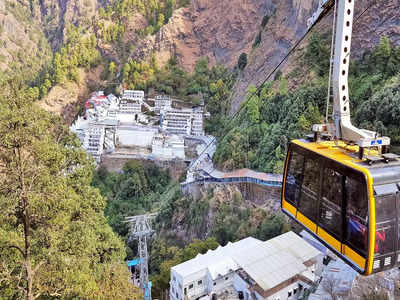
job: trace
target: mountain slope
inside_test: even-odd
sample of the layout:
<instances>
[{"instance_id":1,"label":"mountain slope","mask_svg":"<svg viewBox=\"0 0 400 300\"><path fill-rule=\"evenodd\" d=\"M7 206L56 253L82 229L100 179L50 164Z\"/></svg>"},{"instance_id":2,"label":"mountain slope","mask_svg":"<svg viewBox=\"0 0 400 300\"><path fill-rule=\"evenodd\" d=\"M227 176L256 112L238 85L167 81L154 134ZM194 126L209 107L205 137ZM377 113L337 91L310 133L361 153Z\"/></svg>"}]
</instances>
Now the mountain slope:
<instances>
[{"instance_id":1,"label":"mountain slope","mask_svg":"<svg viewBox=\"0 0 400 300\"><path fill-rule=\"evenodd\" d=\"M288 52L303 35L307 31L306 22L316 8L316 0L312 6L310 1L288 0L276 1L271 1L276 4L276 13L270 20L262 32L260 46L251 52L248 66L240 75L236 84L232 102L232 111L236 111L243 100L248 88L252 84L258 86L284 57ZM375 47L379 42L381 36L386 35L396 44L400 44L399 4L394 1L379 1L364 13L358 20L353 29L354 33L352 51L354 57L359 57L364 53ZM317 25L313 32L318 31L326 32L330 30L332 22L332 16L323 19L322 24ZM357 1L356 8L355 18L358 18L365 9L373 3L372 1ZM287 70L299 63L294 57L282 68Z\"/></svg>"},{"instance_id":2,"label":"mountain slope","mask_svg":"<svg viewBox=\"0 0 400 300\"><path fill-rule=\"evenodd\" d=\"M219 63L232 67L236 64L238 56L243 52L248 52L258 31L262 18L267 14L272 14L275 5L270 1L250 0L224 0L220 1L202 0L193 0L189 6L176 11L168 23L154 36L148 37L138 48L134 54L134 58L146 58L150 53L154 53L159 60L163 62L172 55L177 56L181 65L188 70L192 70L196 61L203 56L207 56L212 64Z\"/></svg>"}]
</instances>

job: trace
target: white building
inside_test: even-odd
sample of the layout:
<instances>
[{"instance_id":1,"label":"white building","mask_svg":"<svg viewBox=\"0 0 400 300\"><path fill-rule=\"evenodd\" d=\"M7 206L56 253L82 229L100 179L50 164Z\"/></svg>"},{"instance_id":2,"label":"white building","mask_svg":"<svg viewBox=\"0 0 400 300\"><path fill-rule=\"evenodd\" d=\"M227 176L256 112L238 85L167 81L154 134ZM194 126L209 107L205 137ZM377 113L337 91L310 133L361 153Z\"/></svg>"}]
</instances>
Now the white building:
<instances>
[{"instance_id":1,"label":"white building","mask_svg":"<svg viewBox=\"0 0 400 300\"><path fill-rule=\"evenodd\" d=\"M161 128L172 134L191 135L204 135L203 124L203 110L200 108L188 109L175 109L171 108L171 109L162 110L161 113L160 124Z\"/></svg>"},{"instance_id":2,"label":"white building","mask_svg":"<svg viewBox=\"0 0 400 300\"><path fill-rule=\"evenodd\" d=\"M120 114L131 114L135 115L136 114L141 113L141 107L143 103L144 97L144 91L126 90L124 90L123 94L119 103L119 110Z\"/></svg>"},{"instance_id":3,"label":"white building","mask_svg":"<svg viewBox=\"0 0 400 300\"><path fill-rule=\"evenodd\" d=\"M172 300L195 299L212 299L213 294L222 296L232 289L238 294L233 299L237 298L240 292L245 300L254 299L258 300L263 299L273 300L294 299L300 298L304 293L316 280L315 270L322 261L322 254L293 232L289 232L265 242L250 237L243 240L220 247L203 255L199 254L193 259L171 268L170 295Z\"/></svg>"},{"instance_id":4,"label":"white building","mask_svg":"<svg viewBox=\"0 0 400 300\"><path fill-rule=\"evenodd\" d=\"M85 132L85 135L84 140L82 144L83 148L94 158L96 162L100 162L101 155L103 152L104 140L105 134L105 130L104 126L91 125Z\"/></svg>"},{"instance_id":5,"label":"white building","mask_svg":"<svg viewBox=\"0 0 400 300\"><path fill-rule=\"evenodd\" d=\"M193 108L192 116L191 133L192 135L197 136L204 135L203 124L203 109L200 107L195 107L197 108Z\"/></svg>"},{"instance_id":6,"label":"white building","mask_svg":"<svg viewBox=\"0 0 400 300\"><path fill-rule=\"evenodd\" d=\"M117 118L118 108L118 99L113 95L111 94L105 98L103 91L93 93L90 99L85 104L86 109L84 117L78 117L70 128L70 129L77 134L82 143L82 147L94 158L96 162L100 162L101 156L105 150L109 152L114 150L114 129L120 124Z\"/></svg>"},{"instance_id":7,"label":"white building","mask_svg":"<svg viewBox=\"0 0 400 300\"><path fill-rule=\"evenodd\" d=\"M143 101L144 99L144 91L136 90L124 90L123 92L122 99L135 100Z\"/></svg>"},{"instance_id":8,"label":"white building","mask_svg":"<svg viewBox=\"0 0 400 300\"><path fill-rule=\"evenodd\" d=\"M172 101L169 95L157 95L155 98L154 102L155 104L154 110L156 113L160 113L160 111L164 110L168 110L172 108Z\"/></svg>"},{"instance_id":9,"label":"white building","mask_svg":"<svg viewBox=\"0 0 400 300\"><path fill-rule=\"evenodd\" d=\"M152 143L152 154L158 157L165 158L176 158L185 159L185 150L184 141L183 137L175 135L169 136L162 134L158 134L154 136Z\"/></svg>"},{"instance_id":10,"label":"white building","mask_svg":"<svg viewBox=\"0 0 400 300\"><path fill-rule=\"evenodd\" d=\"M111 94L110 94L107 98L110 104L109 105L107 113L107 116L112 119L116 119L118 118L119 110L119 100L115 95Z\"/></svg>"}]
</instances>

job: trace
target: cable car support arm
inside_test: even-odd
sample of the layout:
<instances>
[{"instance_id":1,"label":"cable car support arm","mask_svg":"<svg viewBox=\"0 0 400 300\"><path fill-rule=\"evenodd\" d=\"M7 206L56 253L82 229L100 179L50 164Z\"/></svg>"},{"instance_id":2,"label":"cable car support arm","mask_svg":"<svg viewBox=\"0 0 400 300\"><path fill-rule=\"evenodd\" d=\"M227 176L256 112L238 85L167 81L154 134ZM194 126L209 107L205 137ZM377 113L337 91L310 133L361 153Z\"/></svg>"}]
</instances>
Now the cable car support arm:
<instances>
[{"instance_id":1,"label":"cable car support arm","mask_svg":"<svg viewBox=\"0 0 400 300\"><path fill-rule=\"evenodd\" d=\"M355 0L337 0L337 9L334 52L333 59L333 124L319 124L313 125L313 130L317 135L323 133L327 134L337 139L357 144L361 149L371 147L390 146L390 138L386 137L378 137L377 133L372 131L356 128L351 122L348 76L349 70L354 12ZM317 20L319 16L324 14L324 11L331 9L334 4L334 0L320 0L320 6L317 12L319 15L314 15L309 21L309 26L312 25L313 19Z\"/></svg>"}]
</instances>

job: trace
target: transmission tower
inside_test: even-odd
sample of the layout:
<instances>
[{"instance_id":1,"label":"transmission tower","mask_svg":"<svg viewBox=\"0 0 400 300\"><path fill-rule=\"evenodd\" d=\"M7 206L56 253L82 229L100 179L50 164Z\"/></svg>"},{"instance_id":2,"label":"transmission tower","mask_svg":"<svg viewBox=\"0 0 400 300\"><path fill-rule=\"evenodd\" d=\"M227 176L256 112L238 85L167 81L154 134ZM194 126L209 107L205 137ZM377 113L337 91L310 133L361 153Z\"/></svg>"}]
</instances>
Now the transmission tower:
<instances>
[{"instance_id":1,"label":"transmission tower","mask_svg":"<svg viewBox=\"0 0 400 300\"><path fill-rule=\"evenodd\" d=\"M157 215L155 214L146 214L142 215L127 217L125 218L125 222L130 224L130 228L128 242L130 242L133 240L138 240L138 251L139 261L138 265L140 269L139 283L139 287L143 290L146 300L151 300L151 286L149 286L148 275L148 260L147 243L147 239L151 237L154 232L151 227L151 223L152 219Z\"/></svg>"}]
</instances>

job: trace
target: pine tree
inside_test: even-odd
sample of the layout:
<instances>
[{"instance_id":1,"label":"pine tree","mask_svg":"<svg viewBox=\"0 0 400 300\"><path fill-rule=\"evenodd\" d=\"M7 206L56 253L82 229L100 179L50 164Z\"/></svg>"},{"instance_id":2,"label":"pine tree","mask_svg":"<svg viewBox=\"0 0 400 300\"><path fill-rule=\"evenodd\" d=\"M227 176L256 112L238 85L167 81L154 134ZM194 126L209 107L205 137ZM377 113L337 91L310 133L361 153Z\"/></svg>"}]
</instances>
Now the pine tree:
<instances>
[{"instance_id":1,"label":"pine tree","mask_svg":"<svg viewBox=\"0 0 400 300\"><path fill-rule=\"evenodd\" d=\"M79 140L62 124L58 118L49 114L34 104L21 81L14 78L1 86L0 103L0 208L2 212L0 218L0 298L15 299L113 299L112 292L119 299L131 299L136 295L130 282L127 268L122 263L125 253L123 243L112 231L103 214L105 202L97 190L91 187L93 165L87 154L80 148Z\"/></svg>"},{"instance_id":2,"label":"pine tree","mask_svg":"<svg viewBox=\"0 0 400 300\"><path fill-rule=\"evenodd\" d=\"M246 67L247 63L247 54L245 53L243 53L239 56L238 61L238 66L240 70L242 70Z\"/></svg>"}]
</instances>

